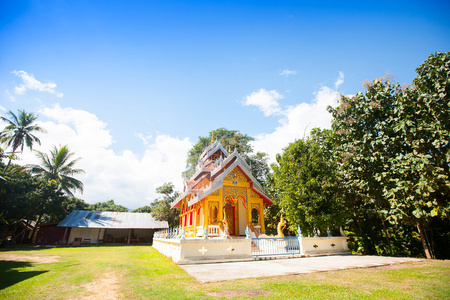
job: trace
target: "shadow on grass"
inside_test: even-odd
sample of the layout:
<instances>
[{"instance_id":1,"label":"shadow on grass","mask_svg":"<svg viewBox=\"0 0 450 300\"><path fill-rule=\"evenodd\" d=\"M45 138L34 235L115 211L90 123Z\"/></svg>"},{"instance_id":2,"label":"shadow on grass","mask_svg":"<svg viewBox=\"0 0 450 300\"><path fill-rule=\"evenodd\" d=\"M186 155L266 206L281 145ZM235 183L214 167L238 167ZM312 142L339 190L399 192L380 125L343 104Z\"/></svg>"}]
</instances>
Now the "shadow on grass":
<instances>
[{"instance_id":1,"label":"shadow on grass","mask_svg":"<svg viewBox=\"0 0 450 300\"><path fill-rule=\"evenodd\" d=\"M25 271L21 272L20 269L30 267L33 265L29 262L13 261L0 261L0 290L4 289L22 281L47 272L49 271Z\"/></svg>"},{"instance_id":2,"label":"shadow on grass","mask_svg":"<svg viewBox=\"0 0 450 300\"><path fill-rule=\"evenodd\" d=\"M1 247L0 248L0 253L4 253L16 251L30 251L47 250L57 248L63 248L60 246L50 246L30 245L11 245L13 246Z\"/></svg>"}]
</instances>

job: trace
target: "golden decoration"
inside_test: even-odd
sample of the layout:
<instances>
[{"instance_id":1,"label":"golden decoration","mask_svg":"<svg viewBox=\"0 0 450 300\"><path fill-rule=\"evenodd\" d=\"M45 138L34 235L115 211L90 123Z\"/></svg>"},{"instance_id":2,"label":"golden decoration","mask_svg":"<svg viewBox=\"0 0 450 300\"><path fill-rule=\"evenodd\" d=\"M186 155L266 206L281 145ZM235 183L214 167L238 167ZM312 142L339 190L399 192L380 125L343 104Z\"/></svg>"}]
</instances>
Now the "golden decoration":
<instances>
[{"instance_id":1,"label":"golden decoration","mask_svg":"<svg viewBox=\"0 0 450 300\"><path fill-rule=\"evenodd\" d=\"M241 181L248 182L248 180L246 176L237 168L235 168L235 169L230 172L232 173L230 173L226 176L225 180L233 181L237 181L237 182Z\"/></svg>"}]
</instances>

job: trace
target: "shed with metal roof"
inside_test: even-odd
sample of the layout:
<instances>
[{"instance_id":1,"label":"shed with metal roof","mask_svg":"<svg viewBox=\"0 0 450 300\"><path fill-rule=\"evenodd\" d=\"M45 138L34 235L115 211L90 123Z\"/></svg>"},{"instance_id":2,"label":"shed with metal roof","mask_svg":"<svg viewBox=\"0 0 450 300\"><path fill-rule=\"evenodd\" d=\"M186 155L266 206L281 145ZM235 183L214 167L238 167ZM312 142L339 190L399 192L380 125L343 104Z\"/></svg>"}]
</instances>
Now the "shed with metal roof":
<instances>
[{"instance_id":1,"label":"shed with metal roof","mask_svg":"<svg viewBox=\"0 0 450 300\"><path fill-rule=\"evenodd\" d=\"M151 243L154 231L156 230L168 228L168 221L158 221L153 218L150 213L107 212L99 211L89 211L75 210L70 213L57 227L65 227L67 232L70 227L70 230L67 239L67 244L77 245L82 244L117 243L123 243L127 244L134 243ZM66 232L64 238L66 241Z\"/></svg>"}]
</instances>

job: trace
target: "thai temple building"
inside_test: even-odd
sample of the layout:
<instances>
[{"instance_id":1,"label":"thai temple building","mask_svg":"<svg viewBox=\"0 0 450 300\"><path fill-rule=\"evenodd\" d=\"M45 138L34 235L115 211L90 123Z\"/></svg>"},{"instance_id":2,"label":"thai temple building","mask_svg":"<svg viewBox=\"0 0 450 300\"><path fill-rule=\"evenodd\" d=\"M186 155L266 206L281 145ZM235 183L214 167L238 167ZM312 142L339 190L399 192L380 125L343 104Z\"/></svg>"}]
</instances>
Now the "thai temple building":
<instances>
[{"instance_id":1,"label":"thai temple building","mask_svg":"<svg viewBox=\"0 0 450 300\"><path fill-rule=\"evenodd\" d=\"M229 237L245 236L247 227L256 234L265 234L264 213L264 208L272 204L272 200L267 196L263 188L253 176L250 168L236 150L230 155L217 140L206 148L201 155L194 175L185 182L183 193L172 204L172 208L180 208L181 212L180 219L180 227L185 229L187 238L192 237L204 237L206 233L208 237Z\"/></svg>"},{"instance_id":2,"label":"thai temple building","mask_svg":"<svg viewBox=\"0 0 450 300\"><path fill-rule=\"evenodd\" d=\"M263 188L253 176L250 168L236 150L230 155L219 142L213 142L201 155L194 175L185 182L183 193L172 203L172 208L180 208L180 228L156 232L153 238L153 247L161 253L170 258L178 264L188 264L255 260L261 257L286 255L294 257L322 254L348 253L347 236L332 236L329 232L327 237L304 237L298 228L298 236L284 237L282 230L286 224L285 220L281 217L276 236L265 236L264 207L273 204L272 200L267 196Z\"/></svg>"}]
</instances>

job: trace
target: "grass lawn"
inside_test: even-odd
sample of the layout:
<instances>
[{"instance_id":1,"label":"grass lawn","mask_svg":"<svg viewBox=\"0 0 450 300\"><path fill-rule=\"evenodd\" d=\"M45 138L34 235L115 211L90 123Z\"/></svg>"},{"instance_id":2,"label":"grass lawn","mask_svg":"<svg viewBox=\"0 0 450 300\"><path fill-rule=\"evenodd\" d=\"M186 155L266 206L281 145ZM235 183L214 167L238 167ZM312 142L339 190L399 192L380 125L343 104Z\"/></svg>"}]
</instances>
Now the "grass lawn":
<instances>
[{"instance_id":1,"label":"grass lawn","mask_svg":"<svg viewBox=\"0 0 450 300\"><path fill-rule=\"evenodd\" d=\"M201 284L171 261L149 246L121 246L115 247L28 248L0 250L0 299L198 299L244 298L273 299L450 299L450 261L428 260L384 267L326 272L296 275L234 280Z\"/></svg>"}]
</instances>

